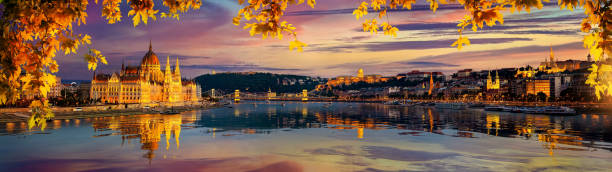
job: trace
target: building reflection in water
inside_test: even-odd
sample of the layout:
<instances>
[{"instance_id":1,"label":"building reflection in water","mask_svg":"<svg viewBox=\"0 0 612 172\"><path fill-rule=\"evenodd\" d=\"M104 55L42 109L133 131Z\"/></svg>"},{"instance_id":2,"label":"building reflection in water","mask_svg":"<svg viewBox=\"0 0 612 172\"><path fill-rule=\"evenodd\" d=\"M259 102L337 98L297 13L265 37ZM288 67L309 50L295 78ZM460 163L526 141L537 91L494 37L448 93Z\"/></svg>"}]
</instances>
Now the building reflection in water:
<instances>
[{"instance_id":1,"label":"building reflection in water","mask_svg":"<svg viewBox=\"0 0 612 172\"><path fill-rule=\"evenodd\" d=\"M554 155L554 150L563 150L582 151L594 149L602 149L612 151L612 119L606 115L592 115L562 116L534 115L499 112L488 112L480 110L453 110L424 107L408 107L361 103L289 103L283 104L279 103L254 106L250 104L238 104L231 108L219 108L203 111L186 112L180 115L139 115L91 118L67 120L53 120L44 132L52 132L63 127L86 127L90 125L96 130L96 137L111 136L120 136L124 143L131 144L133 140L137 140L142 150L148 151L142 156L150 160L155 158L160 142L165 141L165 149L170 149L173 143L177 150L180 146L180 134L182 129L206 127L212 137L242 134L268 134L279 131L274 129L294 128L324 128L354 132L354 137L358 139L367 139L366 134L369 130L379 130L392 129L397 130L401 137L423 136L419 133L428 132L433 134L474 139L480 139L486 136L506 137L529 140L541 143L543 148L547 150L550 155ZM30 134L24 122L0 124L0 134Z\"/></svg>"},{"instance_id":2,"label":"building reflection in water","mask_svg":"<svg viewBox=\"0 0 612 172\"><path fill-rule=\"evenodd\" d=\"M495 136L498 136L499 133L498 132L500 128L500 116L497 114L488 114L486 115L487 127L487 134L491 134L490 131L492 129L496 130L495 131Z\"/></svg>"},{"instance_id":3,"label":"building reflection in water","mask_svg":"<svg viewBox=\"0 0 612 172\"><path fill-rule=\"evenodd\" d=\"M212 120L212 112L204 112L201 117L196 123L198 127L216 128L216 132L229 132L234 131L239 134L269 134L273 129L290 128L325 128L337 130L351 130L356 132L356 139L366 139L364 132L371 130L396 129L414 131L400 132L400 135L410 134L418 137L420 132L429 132L435 134L478 139L484 135L519 138L541 142L543 146L552 155L554 150L587 150L591 148L612 149L609 145L597 144L599 141L612 142L612 138L606 137L611 131L601 130L612 125L608 118L604 119L598 115L586 115L570 117L559 116L533 115L499 112L487 112L480 110L450 110L422 107L387 106L378 104L310 103L289 103L285 106L271 104L261 111L251 110L252 106L237 106L232 109L219 109ZM587 133L578 131L598 131L603 133ZM223 114L234 111L234 115L221 115ZM243 115L247 112L240 111L249 111L249 115ZM570 146L581 146L576 148Z\"/></svg>"},{"instance_id":4,"label":"building reflection in water","mask_svg":"<svg viewBox=\"0 0 612 172\"><path fill-rule=\"evenodd\" d=\"M116 135L120 135L122 140L123 145L126 141L129 145L134 140L138 140L141 146L140 149L148 151L142 157L149 159L149 162L156 157L155 151L159 149L159 144L163 139L166 145L165 150L170 149L171 141L173 141L178 150L180 146L180 141L181 125L184 123L193 123L196 119L196 113L191 114L175 115L161 115L157 114L112 117L93 118L92 122L92 126L97 133L102 133L96 136L97 137Z\"/></svg>"}]
</instances>

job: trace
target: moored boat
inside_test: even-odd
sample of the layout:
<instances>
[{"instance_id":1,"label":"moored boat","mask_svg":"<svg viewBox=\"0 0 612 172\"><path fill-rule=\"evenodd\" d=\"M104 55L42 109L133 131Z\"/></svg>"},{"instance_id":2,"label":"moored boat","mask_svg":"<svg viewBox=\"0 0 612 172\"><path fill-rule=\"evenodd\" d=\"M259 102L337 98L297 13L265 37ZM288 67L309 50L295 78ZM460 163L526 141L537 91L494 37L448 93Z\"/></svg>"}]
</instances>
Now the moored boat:
<instances>
[{"instance_id":1,"label":"moored boat","mask_svg":"<svg viewBox=\"0 0 612 172\"><path fill-rule=\"evenodd\" d=\"M568 107L560 106L549 106L544 108L542 108L544 109L540 112L544 114L557 115L571 115L576 114L576 111L573 109Z\"/></svg>"},{"instance_id":2,"label":"moored boat","mask_svg":"<svg viewBox=\"0 0 612 172\"><path fill-rule=\"evenodd\" d=\"M487 105L489 106L485 106L484 109L484 110L489 111L501 111L503 110L503 106L495 105Z\"/></svg>"},{"instance_id":3,"label":"moored boat","mask_svg":"<svg viewBox=\"0 0 612 172\"><path fill-rule=\"evenodd\" d=\"M512 111L514 107L508 106L503 106L501 111L507 112L511 112Z\"/></svg>"}]
</instances>

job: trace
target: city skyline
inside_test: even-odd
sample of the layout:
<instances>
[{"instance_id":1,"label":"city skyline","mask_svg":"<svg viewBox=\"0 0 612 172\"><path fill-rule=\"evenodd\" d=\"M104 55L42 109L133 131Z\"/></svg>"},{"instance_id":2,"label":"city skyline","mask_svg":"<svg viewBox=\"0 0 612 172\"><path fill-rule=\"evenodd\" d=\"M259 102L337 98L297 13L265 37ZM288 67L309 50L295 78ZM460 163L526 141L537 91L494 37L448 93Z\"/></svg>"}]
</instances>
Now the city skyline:
<instances>
[{"instance_id":1,"label":"city skyline","mask_svg":"<svg viewBox=\"0 0 612 172\"><path fill-rule=\"evenodd\" d=\"M540 10L533 10L529 13L504 13L505 24L486 28L475 33L470 31L463 34L470 37L472 45L459 50L449 45L459 36L456 32L456 23L465 13L462 7L451 5L442 6L433 16L425 4L416 4L411 11L391 12L389 21L399 28L398 37L394 38L380 34L374 35L360 30L361 23L350 14L356 5L342 1L338 2L319 2L314 10L306 6L291 8L284 19L297 26L300 41L310 44L301 52L289 51L288 46L290 40L262 40L257 37L250 37L247 31L232 24L231 19L240 8L235 1L205 1L201 9L182 15L180 20L161 19L134 28L128 20L110 25L99 15L88 15L87 25L75 27L76 33L89 33L92 37L93 47L99 49L109 59L109 65L99 65L98 72L110 72L118 68L124 60L128 64L135 65L146 52L148 42L152 41L155 52L161 57L179 58L184 63L181 67L188 79L211 71L226 72L256 71L326 77L354 74L356 69L362 68L369 74L393 75L413 70L432 71L441 71L448 74L463 68L471 68L477 70L536 65L549 55L549 45L553 48L559 60L575 59L585 61L588 51L582 47L582 35L577 24L584 15L579 10L571 11L559 9L551 3L547 4ZM65 80L88 80L94 73L87 70L86 64L81 57L87 50L81 48L79 55L61 56L57 58L59 65L63 66L57 74ZM89 13L100 14L100 5L91 3Z\"/></svg>"}]
</instances>

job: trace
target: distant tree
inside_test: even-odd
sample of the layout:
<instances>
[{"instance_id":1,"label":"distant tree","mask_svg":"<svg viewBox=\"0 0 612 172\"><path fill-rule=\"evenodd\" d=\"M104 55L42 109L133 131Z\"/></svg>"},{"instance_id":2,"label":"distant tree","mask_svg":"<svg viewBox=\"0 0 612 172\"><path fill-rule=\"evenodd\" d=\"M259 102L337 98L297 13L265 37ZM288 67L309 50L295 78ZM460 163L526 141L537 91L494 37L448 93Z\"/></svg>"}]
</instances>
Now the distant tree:
<instances>
[{"instance_id":1,"label":"distant tree","mask_svg":"<svg viewBox=\"0 0 612 172\"><path fill-rule=\"evenodd\" d=\"M537 99L536 95L532 94L528 94L526 97L526 100L530 102L536 101Z\"/></svg>"},{"instance_id":2,"label":"distant tree","mask_svg":"<svg viewBox=\"0 0 612 172\"><path fill-rule=\"evenodd\" d=\"M574 101L576 97L578 97L577 93L575 88L571 87L562 91L561 90L560 97L561 95L561 100L568 101Z\"/></svg>"},{"instance_id":3,"label":"distant tree","mask_svg":"<svg viewBox=\"0 0 612 172\"><path fill-rule=\"evenodd\" d=\"M546 101L547 97L548 97L545 93L541 92L538 92L536 95L538 101L544 101L542 102Z\"/></svg>"}]
</instances>

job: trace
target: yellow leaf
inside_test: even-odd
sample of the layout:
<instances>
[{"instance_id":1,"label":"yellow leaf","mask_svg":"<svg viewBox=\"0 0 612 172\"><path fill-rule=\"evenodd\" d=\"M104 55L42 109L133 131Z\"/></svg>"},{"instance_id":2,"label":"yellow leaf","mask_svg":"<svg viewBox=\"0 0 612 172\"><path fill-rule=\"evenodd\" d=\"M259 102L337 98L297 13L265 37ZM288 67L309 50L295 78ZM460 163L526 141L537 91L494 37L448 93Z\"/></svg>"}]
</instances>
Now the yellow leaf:
<instances>
[{"instance_id":1,"label":"yellow leaf","mask_svg":"<svg viewBox=\"0 0 612 172\"><path fill-rule=\"evenodd\" d=\"M295 41L291 41L290 44L289 49L291 50L295 49L299 52L302 52L303 51L303 47L307 46L308 45L304 43L297 40L293 40Z\"/></svg>"},{"instance_id":2,"label":"yellow leaf","mask_svg":"<svg viewBox=\"0 0 612 172\"><path fill-rule=\"evenodd\" d=\"M314 0L308 0L308 5L312 8L314 8L315 4L316 6L316 1Z\"/></svg>"},{"instance_id":3,"label":"yellow leaf","mask_svg":"<svg viewBox=\"0 0 612 172\"><path fill-rule=\"evenodd\" d=\"M136 15L132 18L134 27L138 26L138 25L140 22L140 15Z\"/></svg>"},{"instance_id":4,"label":"yellow leaf","mask_svg":"<svg viewBox=\"0 0 612 172\"><path fill-rule=\"evenodd\" d=\"M82 39L83 42L87 44L91 44L91 40L90 42L91 37L89 35L85 34L85 35Z\"/></svg>"},{"instance_id":5,"label":"yellow leaf","mask_svg":"<svg viewBox=\"0 0 612 172\"><path fill-rule=\"evenodd\" d=\"M456 41L450 46L457 46L457 47L459 50L462 49L462 48L464 44L466 45L470 45L470 42L468 38L466 37L464 37L460 36L457 41Z\"/></svg>"}]
</instances>

